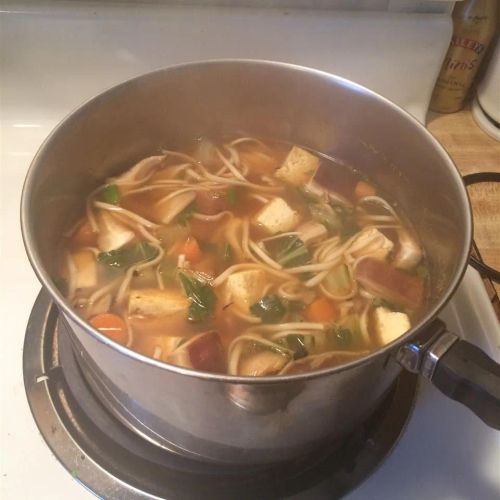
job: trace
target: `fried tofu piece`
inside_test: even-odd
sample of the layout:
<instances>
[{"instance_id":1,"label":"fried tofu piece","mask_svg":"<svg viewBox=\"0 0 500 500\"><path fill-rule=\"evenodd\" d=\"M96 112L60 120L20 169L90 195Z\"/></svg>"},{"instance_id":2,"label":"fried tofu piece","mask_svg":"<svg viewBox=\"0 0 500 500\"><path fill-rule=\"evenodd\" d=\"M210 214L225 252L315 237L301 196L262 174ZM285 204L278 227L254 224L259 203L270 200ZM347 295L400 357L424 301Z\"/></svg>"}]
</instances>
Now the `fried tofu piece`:
<instances>
[{"instance_id":1,"label":"fried tofu piece","mask_svg":"<svg viewBox=\"0 0 500 500\"><path fill-rule=\"evenodd\" d=\"M90 288L96 286L98 277L97 272L97 264L96 259L92 251L88 250L80 250L71 254L71 258L76 269L75 288Z\"/></svg>"},{"instance_id":2,"label":"fried tofu piece","mask_svg":"<svg viewBox=\"0 0 500 500\"><path fill-rule=\"evenodd\" d=\"M229 296L229 299L238 307L247 313L250 306L254 304L262 295L262 291L266 283L266 273L261 270L257 269L255 270L248 270L236 272L230 275L226 283L226 290Z\"/></svg>"},{"instance_id":3,"label":"fried tofu piece","mask_svg":"<svg viewBox=\"0 0 500 500\"><path fill-rule=\"evenodd\" d=\"M276 197L264 206L255 216L253 222L263 228L267 233L271 235L292 230L298 225L301 219L300 214L289 206L282 198Z\"/></svg>"},{"instance_id":4,"label":"fried tofu piece","mask_svg":"<svg viewBox=\"0 0 500 500\"><path fill-rule=\"evenodd\" d=\"M411 328L409 317L405 313L399 312L394 312L384 307L377 307L374 312L374 325L378 340L384 345L389 343L395 340Z\"/></svg>"},{"instance_id":5,"label":"fried tofu piece","mask_svg":"<svg viewBox=\"0 0 500 500\"><path fill-rule=\"evenodd\" d=\"M179 313L187 312L190 303L186 296L181 291L153 289L155 288L147 288L130 291L128 306L128 313L131 315L152 316L156 317L161 316L170 316Z\"/></svg>"},{"instance_id":6,"label":"fried tofu piece","mask_svg":"<svg viewBox=\"0 0 500 500\"><path fill-rule=\"evenodd\" d=\"M319 166L320 161L318 157L303 149L296 146L293 146L279 169L275 172L275 176L278 178L296 186L303 186L309 182L315 175Z\"/></svg>"},{"instance_id":7,"label":"fried tofu piece","mask_svg":"<svg viewBox=\"0 0 500 500\"><path fill-rule=\"evenodd\" d=\"M392 250L394 246L393 242L377 229L375 228L364 228L357 236L350 245L348 250L354 257L369 256L377 259L384 260Z\"/></svg>"},{"instance_id":8,"label":"fried tofu piece","mask_svg":"<svg viewBox=\"0 0 500 500\"><path fill-rule=\"evenodd\" d=\"M134 232L126 226L118 221L114 216L103 210L98 216L97 220L99 228L97 243L100 250L106 252L120 248L135 238Z\"/></svg>"}]
</instances>

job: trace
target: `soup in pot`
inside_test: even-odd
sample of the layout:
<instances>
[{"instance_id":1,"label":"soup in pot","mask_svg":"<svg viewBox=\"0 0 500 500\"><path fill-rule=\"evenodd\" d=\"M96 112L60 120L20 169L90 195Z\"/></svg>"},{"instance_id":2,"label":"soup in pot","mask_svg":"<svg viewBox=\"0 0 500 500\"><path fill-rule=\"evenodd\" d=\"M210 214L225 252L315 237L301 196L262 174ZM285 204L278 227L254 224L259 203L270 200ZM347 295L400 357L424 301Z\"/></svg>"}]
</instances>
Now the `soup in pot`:
<instances>
[{"instance_id":1,"label":"soup in pot","mask_svg":"<svg viewBox=\"0 0 500 500\"><path fill-rule=\"evenodd\" d=\"M161 155L145 158L120 175L106 181L88 196L84 217L64 236L60 264L66 298L83 318L109 338L141 354L163 362L204 371L250 376L302 373L340 364L363 356L406 333L425 301L427 270L421 245L405 218L374 184L339 162L297 146L243 137L219 145L202 138L185 151L163 151Z\"/></svg>"}]
</instances>

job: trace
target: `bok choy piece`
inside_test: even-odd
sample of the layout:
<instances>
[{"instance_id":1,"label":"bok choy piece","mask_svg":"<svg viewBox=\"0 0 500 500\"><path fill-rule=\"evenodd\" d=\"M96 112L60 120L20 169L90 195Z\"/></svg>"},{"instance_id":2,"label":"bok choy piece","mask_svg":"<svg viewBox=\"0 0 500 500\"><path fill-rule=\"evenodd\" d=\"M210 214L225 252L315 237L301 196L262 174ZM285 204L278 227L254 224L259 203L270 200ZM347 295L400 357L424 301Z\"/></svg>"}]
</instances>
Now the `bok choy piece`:
<instances>
[{"instance_id":1,"label":"bok choy piece","mask_svg":"<svg viewBox=\"0 0 500 500\"><path fill-rule=\"evenodd\" d=\"M107 252L102 252L98 254L97 260L104 265L115 268L127 268L136 263L143 261L149 261L156 257L157 253L157 249L147 243L141 243L139 244L125 247Z\"/></svg>"},{"instance_id":2,"label":"bok choy piece","mask_svg":"<svg viewBox=\"0 0 500 500\"><path fill-rule=\"evenodd\" d=\"M299 237L293 236L284 236L266 243L266 247L276 262L287 268L303 265L310 261L310 255L308 250L303 241Z\"/></svg>"},{"instance_id":3,"label":"bok choy piece","mask_svg":"<svg viewBox=\"0 0 500 500\"><path fill-rule=\"evenodd\" d=\"M197 277L194 273L190 274L183 272L179 274L180 281L187 296L191 301L188 311L188 320L192 322L200 322L206 320L213 314L216 303L216 296L210 285L204 280Z\"/></svg>"},{"instance_id":4,"label":"bok choy piece","mask_svg":"<svg viewBox=\"0 0 500 500\"><path fill-rule=\"evenodd\" d=\"M286 312L286 307L278 296L274 294L264 295L257 303L250 306L250 312L255 316L259 317L265 323L278 323L284 316Z\"/></svg>"}]
</instances>

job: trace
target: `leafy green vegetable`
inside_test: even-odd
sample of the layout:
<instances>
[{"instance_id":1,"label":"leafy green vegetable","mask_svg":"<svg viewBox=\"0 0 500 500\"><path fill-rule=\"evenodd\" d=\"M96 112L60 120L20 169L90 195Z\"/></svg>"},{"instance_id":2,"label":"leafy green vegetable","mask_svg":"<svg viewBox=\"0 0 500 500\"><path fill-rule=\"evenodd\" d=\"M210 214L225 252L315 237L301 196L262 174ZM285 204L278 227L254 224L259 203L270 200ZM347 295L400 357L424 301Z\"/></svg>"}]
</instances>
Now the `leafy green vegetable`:
<instances>
[{"instance_id":1,"label":"leafy green vegetable","mask_svg":"<svg viewBox=\"0 0 500 500\"><path fill-rule=\"evenodd\" d=\"M138 262L151 260L157 256L157 249L147 243L141 243L136 245L124 247L116 250L112 250L108 252L102 252L98 254L97 260L104 265L115 268L126 268Z\"/></svg>"},{"instance_id":2,"label":"leafy green vegetable","mask_svg":"<svg viewBox=\"0 0 500 500\"><path fill-rule=\"evenodd\" d=\"M343 294L349 292L351 286L352 280L346 265L342 264L332 269L326 276L323 282L323 286L332 294Z\"/></svg>"},{"instance_id":3,"label":"leafy green vegetable","mask_svg":"<svg viewBox=\"0 0 500 500\"><path fill-rule=\"evenodd\" d=\"M192 218L193 214L196 210L196 202L194 201L188 205L177 215L176 219L180 224L185 225L186 225L191 218Z\"/></svg>"},{"instance_id":4,"label":"leafy green vegetable","mask_svg":"<svg viewBox=\"0 0 500 500\"><path fill-rule=\"evenodd\" d=\"M236 203L237 199L237 189L233 187L232 187L227 190L226 195L227 202L229 206L230 207L234 207Z\"/></svg>"},{"instance_id":5,"label":"leafy green vegetable","mask_svg":"<svg viewBox=\"0 0 500 500\"><path fill-rule=\"evenodd\" d=\"M325 203L314 203L309 205L309 210L311 215L313 219L322 224L331 232L335 233L339 232L342 228L343 224L342 216L335 210L329 205Z\"/></svg>"},{"instance_id":6,"label":"leafy green vegetable","mask_svg":"<svg viewBox=\"0 0 500 500\"><path fill-rule=\"evenodd\" d=\"M232 249L231 245L227 242L224 244L223 251L223 261L226 262L230 262L232 258Z\"/></svg>"},{"instance_id":7,"label":"leafy green vegetable","mask_svg":"<svg viewBox=\"0 0 500 500\"><path fill-rule=\"evenodd\" d=\"M250 307L250 312L255 316L259 317L265 323L278 323L284 316L286 312L286 307L278 296L274 294L270 294L264 296L256 303Z\"/></svg>"},{"instance_id":8,"label":"leafy green vegetable","mask_svg":"<svg viewBox=\"0 0 500 500\"><path fill-rule=\"evenodd\" d=\"M188 320L194 322L204 321L212 315L214 311L216 303L216 296L211 286L201 279L199 279L193 274L189 275L182 271L179 275L182 285L187 296L192 300L188 310Z\"/></svg>"},{"instance_id":9,"label":"leafy green vegetable","mask_svg":"<svg viewBox=\"0 0 500 500\"><path fill-rule=\"evenodd\" d=\"M350 328L343 326L337 325L333 325L326 331L329 341L333 343L334 348L339 349L345 349L349 348L352 344L353 340L353 333Z\"/></svg>"},{"instance_id":10,"label":"leafy green vegetable","mask_svg":"<svg viewBox=\"0 0 500 500\"><path fill-rule=\"evenodd\" d=\"M272 240L266 243L266 248L268 249L275 260L284 267L293 267L303 265L310 261L310 255L308 250L303 241L296 236L290 235L291 236L286 236Z\"/></svg>"},{"instance_id":11,"label":"leafy green vegetable","mask_svg":"<svg viewBox=\"0 0 500 500\"><path fill-rule=\"evenodd\" d=\"M294 356L292 357L296 360L308 356L308 351L306 348L304 341L304 335L289 334L286 338L287 344L290 349L294 351Z\"/></svg>"},{"instance_id":12,"label":"leafy green vegetable","mask_svg":"<svg viewBox=\"0 0 500 500\"><path fill-rule=\"evenodd\" d=\"M120 192L118 186L114 184L109 184L101 191L100 196L101 201L109 204L118 205L120 201Z\"/></svg>"}]
</instances>

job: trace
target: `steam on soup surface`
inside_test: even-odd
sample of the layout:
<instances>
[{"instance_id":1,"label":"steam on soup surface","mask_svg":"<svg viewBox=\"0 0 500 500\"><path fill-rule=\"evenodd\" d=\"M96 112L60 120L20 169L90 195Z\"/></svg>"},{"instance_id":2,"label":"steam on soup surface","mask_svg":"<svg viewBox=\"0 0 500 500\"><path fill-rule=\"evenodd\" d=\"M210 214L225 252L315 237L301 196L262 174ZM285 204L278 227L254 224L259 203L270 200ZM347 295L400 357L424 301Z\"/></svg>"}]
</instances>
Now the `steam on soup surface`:
<instances>
[{"instance_id":1,"label":"steam on soup surface","mask_svg":"<svg viewBox=\"0 0 500 500\"><path fill-rule=\"evenodd\" d=\"M88 197L85 217L65 236L61 272L67 283L67 297L83 318L110 338L142 354L168 363L200 370L250 376L299 373L335 365L360 357L400 336L410 328L412 319L424 301L426 271L421 248L411 229L374 186L353 171L296 146L241 138L217 146L203 138L190 150L146 158L116 178L110 179Z\"/></svg>"}]
</instances>

